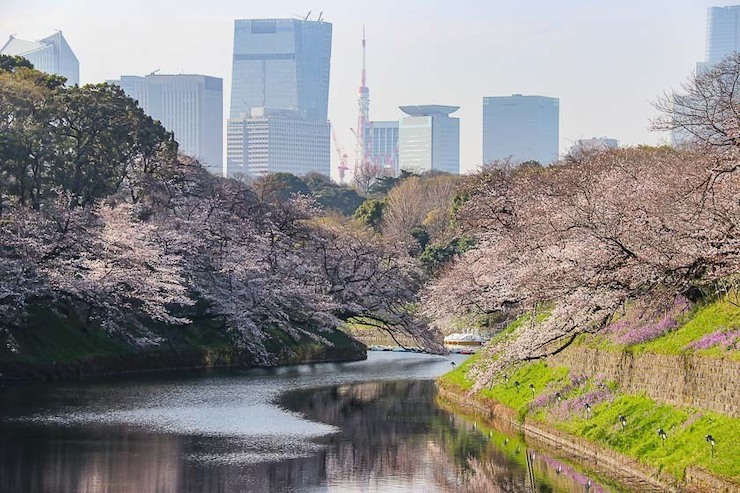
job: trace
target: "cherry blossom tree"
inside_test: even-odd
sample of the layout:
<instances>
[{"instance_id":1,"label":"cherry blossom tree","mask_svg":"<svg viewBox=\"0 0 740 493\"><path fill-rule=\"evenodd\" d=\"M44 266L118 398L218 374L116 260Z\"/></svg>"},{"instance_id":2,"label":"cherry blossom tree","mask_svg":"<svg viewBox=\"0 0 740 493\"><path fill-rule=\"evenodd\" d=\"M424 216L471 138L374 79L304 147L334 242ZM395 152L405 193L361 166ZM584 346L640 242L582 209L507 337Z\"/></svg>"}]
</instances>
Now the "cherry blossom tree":
<instances>
[{"instance_id":1,"label":"cherry blossom tree","mask_svg":"<svg viewBox=\"0 0 740 493\"><path fill-rule=\"evenodd\" d=\"M346 221L323 215L315 200L301 193L271 201L244 182L213 177L192 158L177 155L173 135L144 115L141 109L118 88L105 85L65 88L58 80L24 66L0 71L0 214L0 330L22 327L28 305L40 304L52 310L64 305L90 326L99 326L140 346L161 343L154 327L181 326L184 331L195 317L217 319L235 344L249 348L258 360L268 364L275 353L267 350L268 343L288 337L298 341L308 338L329 345L325 335L353 317L370 318L389 331L410 334L429 347L435 347L433 334L415 311L422 278L418 263L404 250Z\"/></svg>"},{"instance_id":2,"label":"cherry blossom tree","mask_svg":"<svg viewBox=\"0 0 740 493\"><path fill-rule=\"evenodd\" d=\"M579 333L600 330L616 310L630 299L650 296L655 304L668 303L677 295L697 289L714 290L715 283L738 271L740 238L736 227L740 206L735 198L740 179L732 173L718 177L704 164L708 158L703 152L665 149L639 148L598 152L582 156L579 161L546 168L488 168L470 179L467 190L468 201L460 206L456 215L462 229L478 238L477 248L467 253L439 279L430 285L425 294L424 313L434 319L437 326L443 327L456 317L510 310L515 313L532 312L532 323L521 329L517 338L491 350L504 352L479 375L483 382L507 364L561 351ZM535 323L534 313L548 313L545 322Z\"/></svg>"}]
</instances>

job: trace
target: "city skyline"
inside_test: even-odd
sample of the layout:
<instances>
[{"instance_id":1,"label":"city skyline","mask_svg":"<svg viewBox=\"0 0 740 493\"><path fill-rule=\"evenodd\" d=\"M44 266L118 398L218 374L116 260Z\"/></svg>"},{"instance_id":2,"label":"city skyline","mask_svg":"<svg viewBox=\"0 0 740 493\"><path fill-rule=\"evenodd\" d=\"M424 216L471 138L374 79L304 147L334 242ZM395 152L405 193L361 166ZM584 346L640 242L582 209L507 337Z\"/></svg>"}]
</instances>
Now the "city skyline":
<instances>
[{"instance_id":1,"label":"city skyline","mask_svg":"<svg viewBox=\"0 0 740 493\"><path fill-rule=\"evenodd\" d=\"M640 3L631 0L606 8L583 1L548 2L536 1L518 6L496 1L483 6L469 0L455 3L410 1L401 5L384 1L372 5L327 1L309 6L296 0L241 7L234 1L205 6L193 1L180 2L175 18L165 3L131 1L125 5L89 5L73 0L63 6L44 0L25 2L11 0L2 7L0 40L16 32L19 37L34 39L61 28L81 62L81 83L100 82L123 73L148 73L158 68L167 73L198 73L225 78L224 91L230 95L231 52L234 19L303 16L312 8L335 26L328 113L344 149L353 149L353 138L348 128L356 126L356 90L360 77L362 24L367 30L367 84L372 92L370 120L395 120L402 116L397 106L434 103L461 105L461 171L473 171L481 162L481 97L491 94L548 94L561 100L561 154L577 140L595 135L612 135L624 145L667 143L667 135L649 132L649 119L657 114L651 104L666 90L677 88L689 76L697 60L703 60L707 9L716 2L683 0ZM332 169L336 178L337 156L332 152ZM394 15L388 19L386 6L393 6ZM105 36L105 49L98 41Z\"/></svg>"}]
</instances>

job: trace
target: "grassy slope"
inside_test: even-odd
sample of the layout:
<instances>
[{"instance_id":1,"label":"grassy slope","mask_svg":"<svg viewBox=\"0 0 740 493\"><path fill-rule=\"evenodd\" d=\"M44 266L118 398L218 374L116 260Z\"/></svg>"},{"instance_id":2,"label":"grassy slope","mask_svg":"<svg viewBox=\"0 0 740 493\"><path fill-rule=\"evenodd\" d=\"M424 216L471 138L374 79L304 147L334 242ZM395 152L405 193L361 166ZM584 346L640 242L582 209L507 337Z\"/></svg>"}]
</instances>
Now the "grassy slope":
<instances>
[{"instance_id":1,"label":"grassy slope","mask_svg":"<svg viewBox=\"0 0 740 493\"><path fill-rule=\"evenodd\" d=\"M0 360L32 363L59 362L72 362L94 357L108 357L123 356L142 351L120 338L109 334L95 324L87 324L72 310L65 310L63 306L53 309L43 306L35 306L29 310L29 316L24 327L11 332L21 348L20 353L0 352ZM216 320L201 318L186 326L170 326L153 324L151 328L155 333L164 339L160 349L180 351L220 348L228 347L230 343Z\"/></svg>"},{"instance_id":2,"label":"grassy slope","mask_svg":"<svg viewBox=\"0 0 740 493\"><path fill-rule=\"evenodd\" d=\"M183 326L170 326L163 324L150 324L149 328L163 340L160 345L143 349L133 345L117 336L109 334L95 324L87 324L77 316L74 310L67 310L64 306L53 308L38 306L32 308L24 327L12 330L12 334L21 349L20 353L12 353L0 343L0 368L3 363L29 365L55 363L75 363L92 359L125 357L144 352L165 353L169 355L203 353L227 355L235 350L235 346L231 336L224 328L220 320L204 316L193 316L193 323ZM283 355L282 359L287 363L309 360L321 356L324 346L306 336L297 342L281 331L272 330L265 346L269 352ZM336 346L330 351L333 357L341 358L343 347L352 353L358 352L356 343L339 331L320 334ZM204 362L208 360L209 356L204 356Z\"/></svg>"},{"instance_id":3,"label":"grassy slope","mask_svg":"<svg viewBox=\"0 0 740 493\"><path fill-rule=\"evenodd\" d=\"M740 307L733 303L727 298L719 300L702 306L695 310L679 328L657 339L637 346L637 350L642 351L669 354L679 354L685 351L687 345L720 328L740 328ZM730 351L716 346L711 348L696 351L700 356L723 357L740 361L740 351L736 350Z\"/></svg>"},{"instance_id":4,"label":"grassy slope","mask_svg":"<svg viewBox=\"0 0 740 493\"><path fill-rule=\"evenodd\" d=\"M678 328L660 337L645 343L628 346L616 344L606 336L599 336L579 339L579 342L602 349L621 351L627 349L636 353L648 352L653 353L675 355L693 351L698 355L740 361L740 353L737 349L729 350L716 346L708 349L696 350L686 347L691 343L719 329L740 329L740 307L735 300L735 296L727 296L721 299L695 307L690 313L685 316Z\"/></svg>"},{"instance_id":5,"label":"grassy slope","mask_svg":"<svg viewBox=\"0 0 740 493\"><path fill-rule=\"evenodd\" d=\"M541 361L526 364L510 372L507 379L490 388L481 390L478 394L514 408L521 418L527 415L569 433L588 439L665 471L681 479L687 466L699 466L714 474L740 482L740 419L683 407L659 404L646 396L621 394L611 382L599 388L599 383L592 379L573 385L565 367L551 367ZM655 340L631 347L630 350L668 354L680 354L688 344L722 327L740 328L740 308L724 299L702 306L692 312L680 327ZM473 386L467 372L479 356L473 356L452 372L442 377L443 382L468 390ZM700 356L739 359L737 349L711 348L697 352ZM589 414L580 406L586 395L601 388L607 398L599 403L595 402ZM582 343L612 350L625 350L624 346L610 345L602 338L584 339ZM705 438L710 433L716 440L714 456ZM663 442L656 431L661 427L669 437ZM562 392L563 402L557 402L553 397L556 392ZM623 430L618 416L626 416L627 425ZM507 335L521 324L520 320L506 330ZM534 395L530 389L530 383L534 386Z\"/></svg>"}]
</instances>

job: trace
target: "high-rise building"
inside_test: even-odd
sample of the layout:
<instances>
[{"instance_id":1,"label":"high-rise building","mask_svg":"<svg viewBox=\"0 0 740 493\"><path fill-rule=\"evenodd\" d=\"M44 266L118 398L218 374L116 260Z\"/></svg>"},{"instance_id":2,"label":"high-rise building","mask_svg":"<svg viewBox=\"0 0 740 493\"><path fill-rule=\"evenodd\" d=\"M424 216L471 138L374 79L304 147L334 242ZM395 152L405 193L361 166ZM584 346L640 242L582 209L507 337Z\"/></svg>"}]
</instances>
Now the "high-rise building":
<instances>
[{"instance_id":1,"label":"high-rise building","mask_svg":"<svg viewBox=\"0 0 740 493\"><path fill-rule=\"evenodd\" d=\"M274 110L253 108L249 118L229 120L227 128L227 153L231 158L228 171L229 176L263 176L270 173L285 172L301 176L312 172L330 176L330 127L328 121L314 121L305 119L288 110Z\"/></svg>"},{"instance_id":2,"label":"high-rise building","mask_svg":"<svg viewBox=\"0 0 740 493\"><path fill-rule=\"evenodd\" d=\"M109 80L110 83L119 85L128 96L138 101L143 110L155 120L159 120L166 129L173 132L181 153L195 157L213 174L223 175L223 79L203 75L181 74L175 75L151 74L146 76L123 76L118 80Z\"/></svg>"},{"instance_id":3,"label":"high-rise building","mask_svg":"<svg viewBox=\"0 0 740 493\"><path fill-rule=\"evenodd\" d=\"M29 60L38 71L64 76L67 80L67 86L79 85L79 61L63 36L61 31L57 31L53 34L38 41L23 40L12 35L0 50L0 54L12 56L21 56Z\"/></svg>"},{"instance_id":4,"label":"high-rise building","mask_svg":"<svg viewBox=\"0 0 740 493\"><path fill-rule=\"evenodd\" d=\"M733 6L711 7L707 8L705 55L704 61L696 62L696 74L702 74L725 57L733 53L740 52L740 5ZM670 131L671 142L674 147L682 147L690 144L694 137L687 128L675 128ZM673 109L681 110L677 106Z\"/></svg>"},{"instance_id":5,"label":"high-rise building","mask_svg":"<svg viewBox=\"0 0 740 493\"><path fill-rule=\"evenodd\" d=\"M331 51L332 25L326 22L290 19L261 19L257 20L235 20L230 119L235 119L249 114L250 108L263 107L304 112L309 120L327 121L330 59Z\"/></svg>"},{"instance_id":6,"label":"high-rise building","mask_svg":"<svg viewBox=\"0 0 740 493\"><path fill-rule=\"evenodd\" d=\"M706 39L706 48L705 63L710 65L716 63L724 57L732 53L740 51L740 5L735 6L715 7L708 7Z\"/></svg>"},{"instance_id":7,"label":"high-rise building","mask_svg":"<svg viewBox=\"0 0 740 493\"><path fill-rule=\"evenodd\" d=\"M596 138L598 137L592 137L594 138L576 140L574 147L575 150L586 151L593 151L600 150L615 149L619 147L618 140L616 139L604 137Z\"/></svg>"},{"instance_id":8,"label":"high-rise building","mask_svg":"<svg viewBox=\"0 0 740 493\"><path fill-rule=\"evenodd\" d=\"M332 25L328 22L291 19L235 20L232 84L229 121L227 125L227 173L231 175L247 172L256 175L280 171L302 173L287 156L302 154L304 163L312 163L309 168L320 168L324 174L329 174L329 127L327 117ZM266 145L271 150L283 149L287 152L271 152L266 162L256 157L248 142L252 135L250 128L273 129L267 132L267 139L276 139L289 120L291 127L302 137L278 142L268 141ZM254 125L249 123L249 119L255 119ZM307 139L318 139L309 144ZM325 159L325 164L317 165Z\"/></svg>"},{"instance_id":9,"label":"high-rise building","mask_svg":"<svg viewBox=\"0 0 740 493\"><path fill-rule=\"evenodd\" d=\"M536 161L547 166L558 159L559 149L559 99L540 96L524 96L519 94L504 97L483 97L483 163L489 163L495 160L511 159L515 165L527 161Z\"/></svg>"},{"instance_id":10,"label":"high-rise building","mask_svg":"<svg viewBox=\"0 0 740 493\"><path fill-rule=\"evenodd\" d=\"M399 121L370 121L366 127L365 132L365 146L367 159L373 164L382 168L382 174L390 176L396 176L399 172L399 149L398 145L399 135Z\"/></svg>"},{"instance_id":11,"label":"high-rise building","mask_svg":"<svg viewBox=\"0 0 740 493\"><path fill-rule=\"evenodd\" d=\"M399 169L415 173L421 173L436 170L455 174L459 174L460 137L459 118L448 116L458 110L458 106L428 105L419 106L403 106L399 108L408 116L399 119L398 151L399 155Z\"/></svg>"}]
</instances>

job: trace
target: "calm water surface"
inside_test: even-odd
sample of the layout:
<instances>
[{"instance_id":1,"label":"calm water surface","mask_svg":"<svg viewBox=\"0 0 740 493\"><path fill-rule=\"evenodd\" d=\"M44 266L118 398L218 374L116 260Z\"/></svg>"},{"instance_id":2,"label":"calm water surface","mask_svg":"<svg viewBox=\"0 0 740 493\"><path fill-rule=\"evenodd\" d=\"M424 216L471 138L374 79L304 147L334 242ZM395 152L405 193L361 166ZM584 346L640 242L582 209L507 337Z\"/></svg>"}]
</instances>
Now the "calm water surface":
<instances>
[{"instance_id":1,"label":"calm water surface","mask_svg":"<svg viewBox=\"0 0 740 493\"><path fill-rule=\"evenodd\" d=\"M521 438L507 430L489 429L437 406L433 379L452 368L450 361L462 362L463 356L444 357L416 354L375 352L364 362L296 366L277 369L183 376L175 375L100 382L75 383L0 389L0 492L425 492L614 492L568 465L528 448Z\"/></svg>"}]
</instances>

